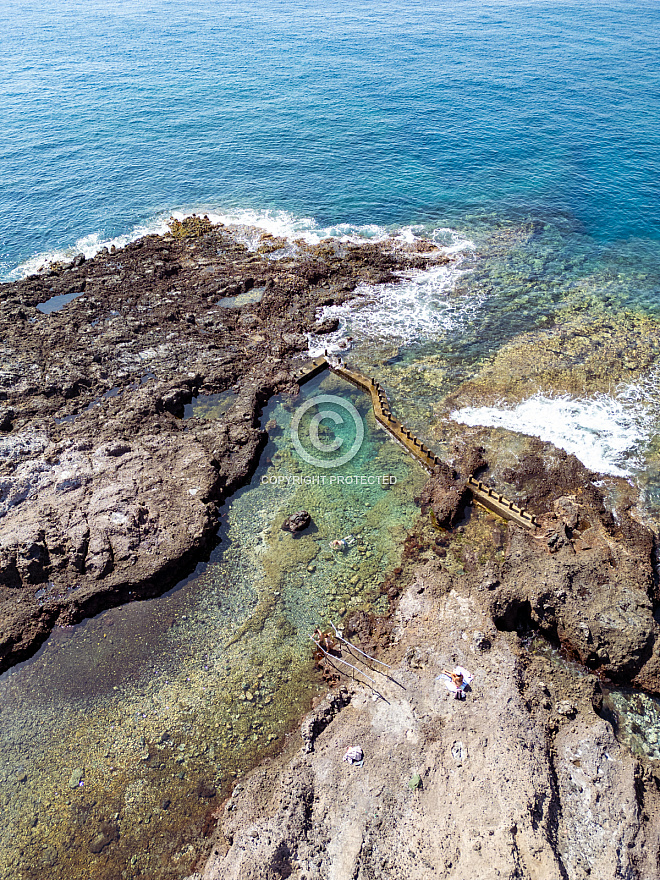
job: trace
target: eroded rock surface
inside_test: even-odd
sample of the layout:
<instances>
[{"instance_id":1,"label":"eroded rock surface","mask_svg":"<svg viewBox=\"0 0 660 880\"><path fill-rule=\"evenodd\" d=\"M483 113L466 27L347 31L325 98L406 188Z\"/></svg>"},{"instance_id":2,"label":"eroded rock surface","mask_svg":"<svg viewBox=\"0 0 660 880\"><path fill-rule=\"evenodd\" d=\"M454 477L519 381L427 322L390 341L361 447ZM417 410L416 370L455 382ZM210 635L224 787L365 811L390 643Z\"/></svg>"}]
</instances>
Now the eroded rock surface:
<instances>
[{"instance_id":1,"label":"eroded rock surface","mask_svg":"<svg viewBox=\"0 0 660 880\"><path fill-rule=\"evenodd\" d=\"M656 878L660 824L656 776L616 741L610 724L595 714L599 685L594 675L579 677L543 658L531 658L520 646L515 634L497 631L475 594L469 595L432 562L417 571L399 606L391 650L385 655L394 667L390 681L379 675L379 689L385 699L375 699L368 688L355 687L351 701L316 735L313 752L292 744L288 753L256 770L218 813L219 822L210 856L196 877L206 880L257 880L276 877L341 880L375 878L535 878ZM444 667L458 662L476 675L466 701L456 701L435 678ZM354 768L341 760L347 749L357 744L365 751L364 766Z\"/></svg>"},{"instance_id":2,"label":"eroded rock surface","mask_svg":"<svg viewBox=\"0 0 660 880\"><path fill-rule=\"evenodd\" d=\"M486 585L489 611L499 626L509 629L533 626L552 638L557 638L580 662L619 683L632 682L656 693L660 692L660 628L653 615L659 592L655 533L633 517L627 483L616 487L622 500L612 512L605 490L596 485L597 476L583 467L575 457L558 451L546 455L549 445L534 441L531 452L522 458L516 469L504 471L502 477L522 490L522 500L540 513L537 535L509 528L504 561Z\"/></svg>"},{"instance_id":3,"label":"eroded rock surface","mask_svg":"<svg viewBox=\"0 0 660 880\"><path fill-rule=\"evenodd\" d=\"M424 488L418 499L423 513L430 509L438 526L445 528L452 528L461 517L470 498L470 494L467 488L467 477L458 473L446 466L439 466Z\"/></svg>"},{"instance_id":4,"label":"eroded rock surface","mask_svg":"<svg viewBox=\"0 0 660 880\"><path fill-rule=\"evenodd\" d=\"M395 281L395 271L448 260L436 247L424 254L385 243L361 247L328 242L311 248L252 230L232 231L197 217L172 225L172 235L146 237L112 253L103 251L91 261L78 256L71 264L46 267L43 273L0 287L0 671L30 654L56 624L69 624L112 604L161 592L188 570L213 541L217 526L217 506L250 476L267 437L259 426L260 406L277 391L296 391L292 376L307 345L305 333L313 328L318 307L342 301L361 282ZM220 420L182 419L185 407L196 395L233 391L233 399ZM62 295L71 299L58 311L44 313L36 307Z\"/></svg>"}]
</instances>

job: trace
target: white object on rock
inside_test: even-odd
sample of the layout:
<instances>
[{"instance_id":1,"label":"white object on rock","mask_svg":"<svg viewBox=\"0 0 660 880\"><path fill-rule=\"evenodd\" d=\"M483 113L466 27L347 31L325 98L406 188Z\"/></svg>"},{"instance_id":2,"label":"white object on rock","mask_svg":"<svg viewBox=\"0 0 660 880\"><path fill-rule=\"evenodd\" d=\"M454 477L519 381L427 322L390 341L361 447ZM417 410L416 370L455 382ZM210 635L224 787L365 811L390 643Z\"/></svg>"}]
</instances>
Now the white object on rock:
<instances>
[{"instance_id":1,"label":"white object on rock","mask_svg":"<svg viewBox=\"0 0 660 880\"><path fill-rule=\"evenodd\" d=\"M361 765L363 763L364 757L363 751L360 746L356 746L348 749L343 758L343 761L353 764Z\"/></svg>"},{"instance_id":2,"label":"white object on rock","mask_svg":"<svg viewBox=\"0 0 660 880\"><path fill-rule=\"evenodd\" d=\"M457 676L462 676L462 683L458 686L449 674L444 672L437 676L436 680L441 681L450 693L456 694L460 691L464 691L467 686L470 685L474 678L473 674L472 674L462 666L456 666L452 673Z\"/></svg>"}]
</instances>

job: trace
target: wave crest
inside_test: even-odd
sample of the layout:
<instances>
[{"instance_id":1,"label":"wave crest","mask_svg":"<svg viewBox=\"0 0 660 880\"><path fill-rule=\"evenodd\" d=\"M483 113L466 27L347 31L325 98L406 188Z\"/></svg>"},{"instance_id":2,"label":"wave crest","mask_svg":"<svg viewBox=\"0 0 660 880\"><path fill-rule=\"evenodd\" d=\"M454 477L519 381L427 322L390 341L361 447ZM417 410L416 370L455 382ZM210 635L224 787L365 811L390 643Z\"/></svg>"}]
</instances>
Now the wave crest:
<instances>
[{"instance_id":1,"label":"wave crest","mask_svg":"<svg viewBox=\"0 0 660 880\"><path fill-rule=\"evenodd\" d=\"M221 223L230 228L251 249L258 247L260 234L267 232L274 236L292 241L302 240L311 246L329 238L344 242L380 241L388 238L405 243L412 243L421 234L445 241L449 252L456 244L456 236L452 230L441 228L427 231L421 226L408 226L391 229L375 224L355 224L345 223L321 225L312 217L298 217L286 211L243 209L224 211L203 206L176 209L166 213L162 212L150 220L135 225L130 231L112 237L100 231L83 236L68 246L35 254L9 271L2 280L14 281L36 273L53 263L70 261L81 252L88 260L104 248L120 248L144 236L155 234L162 235L168 231L168 222L171 217L180 220L195 214L206 216L215 224Z\"/></svg>"}]
</instances>

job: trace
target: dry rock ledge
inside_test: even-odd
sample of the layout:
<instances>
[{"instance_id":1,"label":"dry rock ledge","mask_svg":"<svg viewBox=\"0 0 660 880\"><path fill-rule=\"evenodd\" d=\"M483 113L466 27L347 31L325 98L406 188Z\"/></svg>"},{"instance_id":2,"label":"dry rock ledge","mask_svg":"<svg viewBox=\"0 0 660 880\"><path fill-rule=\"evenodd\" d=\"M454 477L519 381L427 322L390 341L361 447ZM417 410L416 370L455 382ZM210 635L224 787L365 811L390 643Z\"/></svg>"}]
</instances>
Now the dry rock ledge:
<instances>
[{"instance_id":1,"label":"dry rock ledge","mask_svg":"<svg viewBox=\"0 0 660 880\"><path fill-rule=\"evenodd\" d=\"M537 442L508 480L526 488L526 499L540 511L542 526L537 536L482 512L451 531L440 531L422 518L405 543L404 563L383 586L394 603L389 620L355 612L344 625L346 636L393 667L370 672L378 688L343 679L303 722L279 757L266 761L236 787L231 797L212 814L218 825L192 880L264 880L289 876L298 880L427 880L434 877L458 880L588 880L655 880L660 874L660 779L658 763L632 754L603 712L603 686L609 681L634 682L658 693L659 628L652 613L657 601L656 538L624 509L609 511L594 477L573 458ZM456 700L435 677L457 663L475 675L465 701ZM443 512L460 493L460 477L452 494L446 473L424 495ZM347 749L358 746L365 752L362 767L342 761Z\"/></svg>"},{"instance_id":2,"label":"dry rock ledge","mask_svg":"<svg viewBox=\"0 0 660 880\"><path fill-rule=\"evenodd\" d=\"M252 249L230 230L195 217L173 222L170 235L145 237L115 252L103 251L90 261L80 255L67 265L54 265L19 282L0 285L0 672L34 652L55 625L69 625L112 605L160 593L186 574L212 545L217 529L217 507L253 472L266 439L258 420L261 406L273 393L293 388L294 357L307 349L306 331L335 329L314 324L319 306L345 300L359 283L393 281L395 272L449 259L427 242L416 249L387 242L357 246L329 242L312 247L249 230ZM231 390L236 394L224 420L182 420L185 405L196 395ZM61 310L46 314L36 307L60 295L70 299ZM232 298L246 294L256 302L239 305Z\"/></svg>"}]
</instances>

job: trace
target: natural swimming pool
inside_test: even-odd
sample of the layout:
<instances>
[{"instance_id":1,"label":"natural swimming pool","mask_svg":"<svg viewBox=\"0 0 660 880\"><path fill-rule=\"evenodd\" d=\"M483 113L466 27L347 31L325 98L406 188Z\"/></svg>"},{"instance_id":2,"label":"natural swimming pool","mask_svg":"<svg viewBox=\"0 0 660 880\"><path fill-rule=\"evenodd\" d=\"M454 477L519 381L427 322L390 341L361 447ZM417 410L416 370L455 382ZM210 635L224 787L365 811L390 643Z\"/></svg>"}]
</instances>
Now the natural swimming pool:
<instances>
[{"instance_id":1,"label":"natural swimming pool","mask_svg":"<svg viewBox=\"0 0 660 880\"><path fill-rule=\"evenodd\" d=\"M340 621L351 609L386 610L387 604L378 587L399 559L399 549L418 512L413 499L427 478L422 469L376 425L367 396L328 373L307 384L295 400L283 395L269 402L261 419L270 436L253 479L223 508L218 546L187 580L159 598L114 608L73 628L56 629L35 657L0 677L0 802L7 820L0 831L2 872L17 878L68 878L166 877L185 877L198 855L194 845L213 806L246 769L277 746L307 708L320 685L311 663L313 647L309 637L317 626ZM216 400L198 399L187 414L202 418L223 417L228 402L223 395ZM311 514L312 524L297 538L280 528L285 517L303 508ZM354 408L365 434L353 457L342 465L326 467L338 451L354 449L357 429L349 408ZM304 409L297 423L302 455L291 440L291 421ZM331 540L354 537L341 552L330 549ZM308 453L321 456L322 464L307 462ZM309 405L318 396L334 400Z\"/></svg>"}]
</instances>

